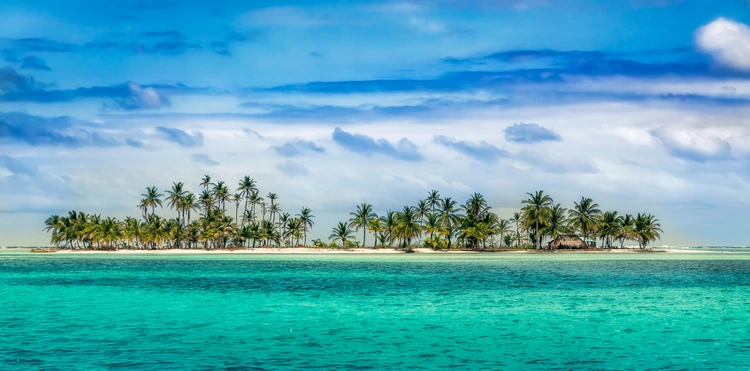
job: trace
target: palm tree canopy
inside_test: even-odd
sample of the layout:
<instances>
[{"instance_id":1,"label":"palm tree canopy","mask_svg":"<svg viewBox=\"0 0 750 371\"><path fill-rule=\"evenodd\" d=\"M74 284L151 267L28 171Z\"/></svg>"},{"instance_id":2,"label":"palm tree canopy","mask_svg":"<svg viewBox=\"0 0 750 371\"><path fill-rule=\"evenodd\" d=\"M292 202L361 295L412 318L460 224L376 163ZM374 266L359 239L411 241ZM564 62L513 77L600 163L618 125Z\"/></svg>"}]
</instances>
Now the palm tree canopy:
<instances>
[{"instance_id":1,"label":"palm tree canopy","mask_svg":"<svg viewBox=\"0 0 750 371\"><path fill-rule=\"evenodd\" d=\"M376 217L376 214L373 212L372 205L366 203L362 203L356 207L356 211L349 213L351 217L349 221L349 225L357 230L361 228L366 228L368 222L372 217Z\"/></svg>"},{"instance_id":2,"label":"palm tree canopy","mask_svg":"<svg viewBox=\"0 0 750 371\"><path fill-rule=\"evenodd\" d=\"M434 189L430 191L426 200L428 207L430 207L431 211L435 211L435 208L439 207L441 202L441 198L439 193L438 191Z\"/></svg>"},{"instance_id":3,"label":"palm tree canopy","mask_svg":"<svg viewBox=\"0 0 750 371\"><path fill-rule=\"evenodd\" d=\"M530 197L522 202L523 206L520 214L521 220L525 230L530 231L533 237L536 248L541 248L541 243L543 236L542 230L547 224L550 217L553 202L552 198L541 190L531 193L526 194Z\"/></svg>"},{"instance_id":4,"label":"palm tree canopy","mask_svg":"<svg viewBox=\"0 0 750 371\"><path fill-rule=\"evenodd\" d=\"M329 237L329 240L337 239L346 240L351 239L353 232L347 223L343 222L339 222L337 226L332 229L332 233Z\"/></svg>"},{"instance_id":5,"label":"palm tree canopy","mask_svg":"<svg viewBox=\"0 0 750 371\"><path fill-rule=\"evenodd\" d=\"M569 219L569 226L575 231L580 231L583 238L585 239L590 233L594 231L598 222L601 211L598 204L594 203L591 198L582 197L580 201L574 203L574 207L568 211Z\"/></svg>"}]
</instances>

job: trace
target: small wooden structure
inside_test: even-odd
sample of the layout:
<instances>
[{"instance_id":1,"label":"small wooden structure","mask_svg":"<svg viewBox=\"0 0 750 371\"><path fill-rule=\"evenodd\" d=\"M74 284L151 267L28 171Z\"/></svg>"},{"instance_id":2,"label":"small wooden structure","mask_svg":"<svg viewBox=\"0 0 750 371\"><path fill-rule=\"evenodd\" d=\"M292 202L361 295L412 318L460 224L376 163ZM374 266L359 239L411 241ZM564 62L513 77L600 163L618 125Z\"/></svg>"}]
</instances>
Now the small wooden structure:
<instances>
[{"instance_id":1,"label":"small wooden structure","mask_svg":"<svg viewBox=\"0 0 750 371\"><path fill-rule=\"evenodd\" d=\"M549 249L588 249L592 247L576 235L565 235L567 236L562 236L556 239L549 244Z\"/></svg>"}]
</instances>

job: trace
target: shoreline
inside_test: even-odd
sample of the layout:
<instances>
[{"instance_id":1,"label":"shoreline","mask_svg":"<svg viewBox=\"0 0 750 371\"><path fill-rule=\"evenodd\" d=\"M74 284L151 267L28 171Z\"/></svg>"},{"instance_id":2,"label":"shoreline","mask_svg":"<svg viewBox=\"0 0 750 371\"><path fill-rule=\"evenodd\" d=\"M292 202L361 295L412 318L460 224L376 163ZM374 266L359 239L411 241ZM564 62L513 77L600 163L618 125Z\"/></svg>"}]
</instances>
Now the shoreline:
<instances>
[{"instance_id":1,"label":"shoreline","mask_svg":"<svg viewBox=\"0 0 750 371\"><path fill-rule=\"evenodd\" d=\"M277 254L281 255L290 254L310 255L323 254L408 254L404 251L390 248L386 249L351 249L313 248L284 248L262 247L263 248L210 250L194 249L166 249L162 250L124 249L111 251L103 250L69 250L49 248L32 249L31 253L46 254L135 254L158 255L211 255L244 254ZM650 249L646 250L634 249L608 249L586 250L518 250L473 251L467 250L450 251L442 250L438 251L426 248L416 248L414 254L461 254L484 255L514 253L519 254L639 254L662 253L693 254L724 254L736 252L675 249Z\"/></svg>"}]
</instances>

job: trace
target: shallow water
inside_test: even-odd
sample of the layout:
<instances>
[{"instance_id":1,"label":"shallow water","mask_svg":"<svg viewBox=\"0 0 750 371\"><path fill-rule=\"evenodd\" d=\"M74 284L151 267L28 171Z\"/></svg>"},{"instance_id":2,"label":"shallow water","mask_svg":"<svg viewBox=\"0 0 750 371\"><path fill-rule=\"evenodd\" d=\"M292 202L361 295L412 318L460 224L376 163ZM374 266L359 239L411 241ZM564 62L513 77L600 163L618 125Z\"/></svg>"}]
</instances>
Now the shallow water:
<instances>
[{"instance_id":1,"label":"shallow water","mask_svg":"<svg viewBox=\"0 0 750 371\"><path fill-rule=\"evenodd\" d=\"M0 369L75 370L79 369L208 370L350 369L623 370L714 370L747 369L750 364L750 254L567 254L419 255L322 255L308 256L208 255L188 256L0 254Z\"/></svg>"}]
</instances>

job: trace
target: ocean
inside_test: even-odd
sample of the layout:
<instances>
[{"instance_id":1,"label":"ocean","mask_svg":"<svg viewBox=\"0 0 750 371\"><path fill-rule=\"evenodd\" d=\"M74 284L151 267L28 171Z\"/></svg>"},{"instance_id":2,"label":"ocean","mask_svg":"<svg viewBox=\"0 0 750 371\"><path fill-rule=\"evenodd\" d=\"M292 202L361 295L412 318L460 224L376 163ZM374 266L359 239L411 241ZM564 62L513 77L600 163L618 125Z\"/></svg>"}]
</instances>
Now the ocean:
<instances>
[{"instance_id":1,"label":"ocean","mask_svg":"<svg viewBox=\"0 0 750 371\"><path fill-rule=\"evenodd\" d=\"M747 370L750 366L750 254L583 254L319 255L74 255L1 252L0 261L0 370L286 370L290 369L351 370L458 369L487 370Z\"/></svg>"}]
</instances>

